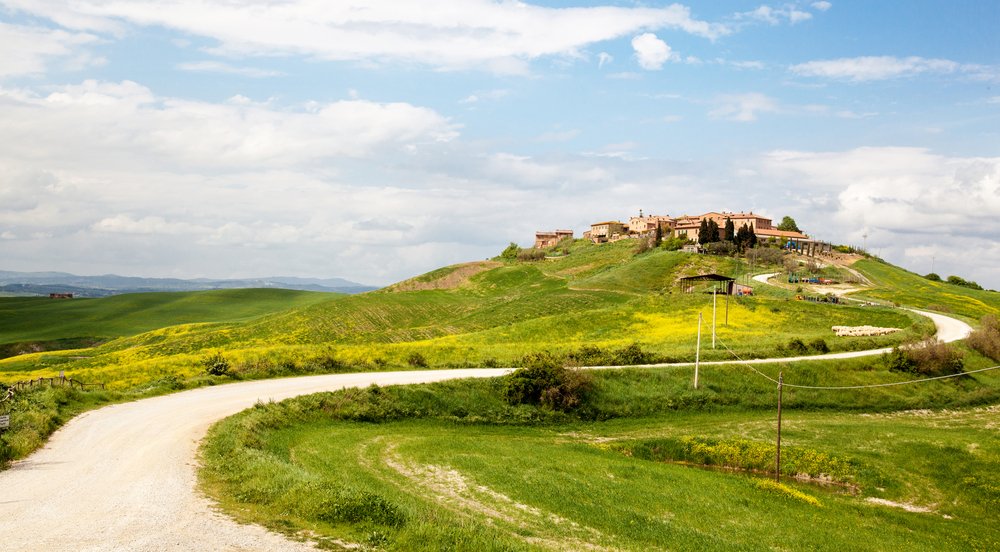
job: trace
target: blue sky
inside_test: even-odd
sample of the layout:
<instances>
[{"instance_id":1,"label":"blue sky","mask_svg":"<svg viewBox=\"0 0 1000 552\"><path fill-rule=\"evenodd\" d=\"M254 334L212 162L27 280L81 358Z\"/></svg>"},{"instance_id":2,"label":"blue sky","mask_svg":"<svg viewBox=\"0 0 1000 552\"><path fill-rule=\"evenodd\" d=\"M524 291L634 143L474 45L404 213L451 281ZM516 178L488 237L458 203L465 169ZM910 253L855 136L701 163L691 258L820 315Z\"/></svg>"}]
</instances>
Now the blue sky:
<instances>
[{"instance_id":1,"label":"blue sky","mask_svg":"<svg viewBox=\"0 0 1000 552\"><path fill-rule=\"evenodd\" d=\"M861 245L913 271L957 274L1000 289L1000 47L998 2L712 2L689 4L618 2L404 2L210 1L0 0L0 242L0 268L177 277L336 276L382 285L444 265L493 256L511 240L528 246L536 229L571 228L581 232L593 221L645 213L680 215L715 210L752 210L778 219L791 214L805 231L824 240Z\"/></svg>"}]
</instances>

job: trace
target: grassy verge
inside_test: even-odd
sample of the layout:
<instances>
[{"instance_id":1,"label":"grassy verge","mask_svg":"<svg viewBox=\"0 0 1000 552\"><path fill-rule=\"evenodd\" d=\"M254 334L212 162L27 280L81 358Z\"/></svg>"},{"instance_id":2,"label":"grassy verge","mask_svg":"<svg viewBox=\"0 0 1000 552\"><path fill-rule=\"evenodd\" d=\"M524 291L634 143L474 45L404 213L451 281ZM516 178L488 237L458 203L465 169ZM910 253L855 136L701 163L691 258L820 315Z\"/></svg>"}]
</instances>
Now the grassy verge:
<instances>
[{"instance_id":1,"label":"grassy verge","mask_svg":"<svg viewBox=\"0 0 1000 552\"><path fill-rule=\"evenodd\" d=\"M850 485L821 486L787 481L780 485L738 473L696 469L676 464L681 461L756 470L763 462L774 432L774 386L739 367L711 367L703 372L703 388L691 390L689 370L619 370L594 373L594 387L584 404L571 414L502 401L500 380L474 380L405 387L344 390L258 406L213 426L202 450L204 489L232 515L298 536L310 535L329 549L352 543L387 550L518 550L584 548L710 550L786 548L836 550L936 549L943 550L990 549L1000 545L1000 530L991 522L1000 494L990 475L1000 466L1000 440L995 433L996 406L1000 399L1000 376L990 372L969 379L856 392L786 391L785 437L790 470ZM784 368L787 381L833 384L886 381L899 376L882 372L872 359L866 363L807 363L793 368L776 365L760 368L768 374ZM872 498L928 510L913 512L868 502Z\"/></svg>"}]
</instances>

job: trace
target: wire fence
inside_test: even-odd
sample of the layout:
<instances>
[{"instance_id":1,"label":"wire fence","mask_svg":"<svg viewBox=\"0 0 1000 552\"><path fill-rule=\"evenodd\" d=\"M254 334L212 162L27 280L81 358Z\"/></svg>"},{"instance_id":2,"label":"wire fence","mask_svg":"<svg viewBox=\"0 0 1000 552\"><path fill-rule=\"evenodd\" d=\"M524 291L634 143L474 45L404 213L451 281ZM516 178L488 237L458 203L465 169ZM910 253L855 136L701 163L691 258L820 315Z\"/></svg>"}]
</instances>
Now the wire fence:
<instances>
[{"instance_id":1,"label":"wire fence","mask_svg":"<svg viewBox=\"0 0 1000 552\"><path fill-rule=\"evenodd\" d=\"M87 383L71 378L63 376L48 378L40 378L15 382L9 385L4 395L0 396L0 405L13 400L16 393L47 384L52 387L65 386L82 390L95 389L105 389L105 383Z\"/></svg>"},{"instance_id":2,"label":"wire fence","mask_svg":"<svg viewBox=\"0 0 1000 552\"><path fill-rule=\"evenodd\" d=\"M761 377L768 380L777 385L781 385L785 387L818 390L852 390L878 388L923 383L937 380L941 380L967 376L974 374L993 370L1000 369L1000 365L948 375L931 377L912 380L874 384L842 386L816 386L787 383L774 378L762 372L738 355L725 343L718 339L717 342L721 344L739 363L749 368L755 373Z\"/></svg>"}]
</instances>

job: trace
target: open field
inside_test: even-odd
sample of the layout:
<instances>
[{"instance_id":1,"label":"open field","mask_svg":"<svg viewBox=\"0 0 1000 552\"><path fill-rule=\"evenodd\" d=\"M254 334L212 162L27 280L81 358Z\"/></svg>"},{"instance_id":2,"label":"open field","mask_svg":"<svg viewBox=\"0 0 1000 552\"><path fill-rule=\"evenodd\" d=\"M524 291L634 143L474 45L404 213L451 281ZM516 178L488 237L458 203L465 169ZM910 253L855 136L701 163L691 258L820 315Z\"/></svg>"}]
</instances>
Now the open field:
<instances>
[{"instance_id":1,"label":"open field","mask_svg":"<svg viewBox=\"0 0 1000 552\"><path fill-rule=\"evenodd\" d=\"M992 522L1000 492L990 474L1000 467L996 403L1000 394L1000 376L993 372L960 381L854 392L785 391L785 483L775 486L768 478L731 470L705 470L676 463L690 460L692 442L699 460L712 459L714 465L768 469L773 465L775 389L742 367L713 368L706 372L702 391L690 389L690 370L616 370L596 374L596 387L586 404L572 415L529 406L508 406L501 399L500 380L450 382L407 388L351 390L262 405L223 421L211 431L203 451L203 485L237 519L255 522L292 535L312 537L333 549L336 543L362 543L390 550L644 549L672 550L791 549L853 550L993 550L1000 544L1000 529ZM875 383L894 376L873 369L871 362L805 364L785 369L786 381L843 384L862 380ZM824 480L824 484L795 482L790 476L801 474ZM675 456L687 443L689 456ZM780 366L762 368L773 375Z\"/></svg>"},{"instance_id":2,"label":"open field","mask_svg":"<svg viewBox=\"0 0 1000 552\"><path fill-rule=\"evenodd\" d=\"M273 289L238 289L202 292L140 293L119 295L98 299L53 300L46 298L0 298L0 347L6 347L13 352L18 344L23 344L22 350L26 352L35 349L44 350L63 342L98 343L115 338L134 335L168 326L196 323L231 323L245 321L265 314L331 300L331 294Z\"/></svg>"},{"instance_id":3,"label":"open field","mask_svg":"<svg viewBox=\"0 0 1000 552\"><path fill-rule=\"evenodd\" d=\"M150 309L145 328L162 325L140 334L127 317L97 320L89 331L85 321L68 329L55 324L44 337L72 337L133 330L131 334L83 351L49 352L0 360L0 382L66 373L88 381L102 381L119 390L168 376L186 379L199 375L199 359L220 350L245 372L295 373L300 367L324 363L346 369L378 370L408 368L415 353L430 367L515 365L523 355L543 350L566 354L584 347L619 349L635 343L659 360L692 360L699 312L704 320L703 335L710 336L711 294L681 292L679 277L707 272L735 274L747 270L733 259L662 251L634 255L632 243L623 242L601 246L576 242L565 257L536 262L478 263L440 269L385 290L354 296L293 295L285 306L278 297L252 311L212 311L228 299L222 296L182 295L173 301L182 309L172 321L159 314L172 312L168 304ZM782 356L791 339L821 344L833 351L872 349L915 339L934 331L929 321L901 310L792 301L793 293L760 285L755 297L718 299L718 335L742 357ZM901 328L905 331L876 338L836 338L830 330L831 325L866 325ZM55 317L69 319L69 302L44 304L44 313L35 315L40 324ZM703 358L713 360L727 359L727 354L706 347ZM41 332L24 330L19 339L38 338ZM204 302L199 312L184 312ZM193 323L173 324L184 316ZM260 366L285 366L280 371Z\"/></svg>"}]
</instances>

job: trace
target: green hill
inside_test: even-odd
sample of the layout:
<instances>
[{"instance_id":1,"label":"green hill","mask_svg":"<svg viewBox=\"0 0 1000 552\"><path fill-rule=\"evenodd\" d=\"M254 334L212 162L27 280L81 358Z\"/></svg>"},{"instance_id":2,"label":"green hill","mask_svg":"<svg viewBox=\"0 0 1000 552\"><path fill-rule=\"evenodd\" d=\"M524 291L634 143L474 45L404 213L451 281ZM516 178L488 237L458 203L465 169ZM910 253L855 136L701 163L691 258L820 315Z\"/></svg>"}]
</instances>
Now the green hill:
<instances>
[{"instance_id":1,"label":"green hill","mask_svg":"<svg viewBox=\"0 0 1000 552\"><path fill-rule=\"evenodd\" d=\"M184 323L233 322L245 321L266 314L329 300L330 294L272 289L235 289L203 292L162 292L126 294L97 299L52 300L47 298L0 298L0 347L15 353L19 348L25 351L50 349L73 343L94 343Z\"/></svg>"},{"instance_id":2,"label":"green hill","mask_svg":"<svg viewBox=\"0 0 1000 552\"><path fill-rule=\"evenodd\" d=\"M706 272L745 276L746 265L735 259L657 250L636 254L633 240L597 246L578 239L559 257L533 261L481 262L445 267L379 291L355 296L336 296L269 290L247 290L186 294L145 294L86 301L11 300L0 325L0 338L9 341L97 336L117 338L82 352L25 355L0 361L0 382L66 371L86 379L124 387L169 373L183 378L198 375L202 357L220 350L245 377L316 370L512 365L525 355L545 351L568 356L584 351L589 359L607 358L635 343L646 360L693 360L699 313L703 320L703 360L733 358L727 347L743 358L781 355L790 346L853 350L890 345L933 332L933 326L925 319L902 310L794 301L794 292L762 286L754 297L717 297L717 348L711 349L712 296L705 285L686 294L677 279ZM867 325L901 328L905 331L876 338L835 338L831 325ZM907 298L890 278L886 287L876 291L890 297ZM878 264L862 269L906 275L894 267ZM781 267L757 267L760 272ZM14 323L23 316L31 323Z\"/></svg>"}]
</instances>

